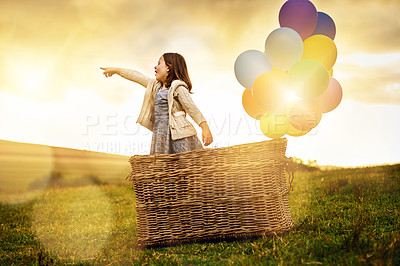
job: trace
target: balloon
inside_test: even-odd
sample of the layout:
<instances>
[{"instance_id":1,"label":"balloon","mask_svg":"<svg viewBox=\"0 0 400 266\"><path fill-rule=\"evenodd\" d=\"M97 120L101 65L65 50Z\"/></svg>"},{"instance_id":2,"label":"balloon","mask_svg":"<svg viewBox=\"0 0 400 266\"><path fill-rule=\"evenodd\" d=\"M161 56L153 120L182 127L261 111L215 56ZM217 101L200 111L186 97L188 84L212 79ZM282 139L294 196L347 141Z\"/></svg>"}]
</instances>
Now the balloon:
<instances>
[{"instance_id":1,"label":"balloon","mask_svg":"<svg viewBox=\"0 0 400 266\"><path fill-rule=\"evenodd\" d=\"M279 69L284 70L289 70L291 66L300 60L302 56L303 52L303 42L299 34L294 30L290 28L282 27L284 28L279 28L270 33L266 40L265 45L265 52L269 59L272 65Z\"/></svg>"},{"instance_id":2,"label":"balloon","mask_svg":"<svg viewBox=\"0 0 400 266\"><path fill-rule=\"evenodd\" d=\"M276 113L266 113L261 117L260 122L260 128L263 134L268 137L271 138L279 138L283 136L287 133L289 126L288 118L287 117L285 112L278 112Z\"/></svg>"},{"instance_id":3,"label":"balloon","mask_svg":"<svg viewBox=\"0 0 400 266\"><path fill-rule=\"evenodd\" d=\"M339 104L341 102L343 93L342 88L338 81L334 78L330 78L329 86L328 87L326 91L321 95L314 100L320 105L322 113L326 113L331 111L335 109Z\"/></svg>"},{"instance_id":4,"label":"balloon","mask_svg":"<svg viewBox=\"0 0 400 266\"><path fill-rule=\"evenodd\" d=\"M279 72L283 74L287 74L287 71L279 69L273 66L272 65L273 69L272 71L275 72Z\"/></svg>"},{"instance_id":5,"label":"balloon","mask_svg":"<svg viewBox=\"0 0 400 266\"><path fill-rule=\"evenodd\" d=\"M242 104L244 109L248 115L255 119L260 120L260 119L264 112L256 103L252 95L252 91L247 89L245 89L242 95Z\"/></svg>"},{"instance_id":6,"label":"balloon","mask_svg":"<svg viewBox=\"0 0 400 266\"><path fill-rule=\"evenodd\" d=\"M333 75L333 68L332 68L327 72L329 72L329 76L332 77Z\"/></svg>"},{"instance_id":7,"label":"balloon","mask_svg":"<svg viewBox=\"0 0 400 266\"><path fill-rule=\"evenodd\" d=\"M288 111L288 119L290 124L296 129L302 131L309 131L313 128L317 126L321 120L322 114L321 110L319 106L315 101L309 100L300 100L291 106L291 107Z\"/></svg>"},{"instance_id":8,"label":"balloon","mask_svg":"<svg viewBox=\"0 0 400 266\"><path fill-rule=\"evenodd\" d=\"M336 33L336 28L335 24L333 20L330 16L325 13L321 12L318 12L318 16L317 23L316 27L312 35L324 35L328 37L333 40L334 40Z\"/></svg>"},{"instance_id":9,"label":"balloon","mask_svg":"<svg viewBox=\"0 0 400 266\"><path fill-rule=\"evenodd\" d=\"M290 136L297 137L306 135L310 130L306 131L302 131L295 128L289 123L289 125L288 130L286 134Z\"/></svg>"},{"instance_id":10,"label":"balloon","mask_svg":"<svg viewBox=\"0 0 400 266\"><path fill-rule=\"evenodd\" d=\"M337 49L335 44L332 39L324 35L314 35L304 40L303 44L304 46L302 59L312 59L318 61L324 65L328 70L332 68L336 61L337 57Z\"/></svg>"},{"instance_id":11,"label":"balloon","mask_svg":"<svg viewBox=\"0 0 400 266\"><path fill-rule=\"evenodd\" d=\"M320 95L326 90L329 84L329 74L325 67L320 63L314 60L302 60L297 63L289 70L288 75L288 82L289 86L294 92L299 97L307 99L311 99Z\"/></svg>"},{"instance_id":12,"label":"balloon","mask_svg":"<svg viewBox=\"0 0 400 266\"><path fill-rule=\"evenodd\" d=\"M286 134L290 136L297 137L302 136L308 133L311 129L306 131L302 131L295 128L289 123L289 125L288 130ZM299 102L299 100L293 100L289 102L288 102L285 109L286 116L289 117L289 113L293 106ZM289 119L288 120L289 122Z\"/></svg>"},{"instance_id":13,"label":"balloon","mask_svg":"<svg viewBox=\"0 0 400 266\"><path fill-rule=\"evenodd\" d=\"M313 32L317 24L318 16L317 11L315 7L310 1L306 0L298 0L296 1L290 0L285 2L281 8L279 14L279 22L281 27L288 27L294 29L301 37L303 41L310 36Z\"/></svg>"},{"instance_id":14,"label":"balloon","mask_svg":"<svg viewBox=\"0 0 400 266\"><path fill-rule=\"evenodd\" d=\"M265 73L259 76L255 81L253 85L252 92L255 101L258 105L264 112L271 111L276 111L284 106L288 91L287 88L287 74L283 72L271 72Z\"/></svg>"},{"instance_id":15,"label":"balloon","mask_svg":"<svg viewBox=\"0 0 400 266\"><path fill-rule=\"evenodd\" d=\"M251 91L254 82L257 77L262 74L268 72L272 71L272 66L267 56L263 53L259 51L255 50L249 50L240 54L236 60L234 65L234 69L235 75L240 84Z\"/></svg>"}]
</instances>

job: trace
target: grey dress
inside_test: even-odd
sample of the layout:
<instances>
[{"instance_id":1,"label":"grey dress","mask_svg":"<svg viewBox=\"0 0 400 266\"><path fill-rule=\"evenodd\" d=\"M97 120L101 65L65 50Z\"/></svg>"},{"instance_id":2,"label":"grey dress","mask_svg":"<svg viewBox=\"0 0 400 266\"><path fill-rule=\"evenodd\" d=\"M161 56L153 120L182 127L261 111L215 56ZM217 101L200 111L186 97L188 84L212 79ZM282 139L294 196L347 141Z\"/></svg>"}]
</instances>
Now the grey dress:
<instances>
[{"instance_id":1,"label":"grey dress","mask_svg":"<svg viewBox=\"0 0 400 266\"><path fill-rule=\"evenodd\" d=\"M154 119L155 117L151 146L150 155L159 154L168 154L179 153L203 148L202 144L197 136L193 136L175 140L172 139L171 134L169 123L168 100L168 92L169 88L165 89L160 88L156 93L155 98Z\"/></svg>"}]
</instances>

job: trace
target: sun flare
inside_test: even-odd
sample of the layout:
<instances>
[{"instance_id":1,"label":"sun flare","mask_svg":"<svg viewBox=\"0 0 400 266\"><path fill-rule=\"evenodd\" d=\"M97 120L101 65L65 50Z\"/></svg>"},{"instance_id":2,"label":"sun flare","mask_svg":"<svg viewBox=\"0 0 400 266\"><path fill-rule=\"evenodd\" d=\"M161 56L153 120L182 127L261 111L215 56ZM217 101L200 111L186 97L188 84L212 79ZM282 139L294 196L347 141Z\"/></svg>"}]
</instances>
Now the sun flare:
<instances>
[{"instance_id":1,"label":"sun flare","mask_svg":"<svg viewBox=\"0 0 400 266\"><path fill-rule=\"evenodd\" d=\"M293 91L289 90L288 89L287 96L287 101L290 102L296 100L300 100L301 98L296 95Z\"/></svg>"}]
</instances>

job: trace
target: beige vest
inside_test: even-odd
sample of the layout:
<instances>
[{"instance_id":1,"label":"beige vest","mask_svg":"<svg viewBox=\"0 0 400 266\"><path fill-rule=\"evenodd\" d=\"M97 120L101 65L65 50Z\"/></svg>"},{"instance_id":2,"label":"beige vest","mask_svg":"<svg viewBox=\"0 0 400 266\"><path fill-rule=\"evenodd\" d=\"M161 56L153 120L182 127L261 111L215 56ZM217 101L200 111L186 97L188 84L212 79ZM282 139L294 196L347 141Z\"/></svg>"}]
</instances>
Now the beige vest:
<instances>
[{"instance_id":1,"label":"beige vest","mask_svg":"<svg viewBox=\"0 0 400 266\"><path fill-rule=\"evenodd\" d=\"M206 120L200 111L194 103L187 88L187 86L183 81L175 80L172 83L168 93L169 117L169 121L171 132L172 140L180 139L191 136L198 134L193 126L186 117L188 113L192 119L199 125ZM154 79L148 81L145 93L143 103L137 122L138 123L152 131L153 131L154 121L154 113L155 95L157 91L162 85L162 84Z\"/></svg>"}]
</instances>

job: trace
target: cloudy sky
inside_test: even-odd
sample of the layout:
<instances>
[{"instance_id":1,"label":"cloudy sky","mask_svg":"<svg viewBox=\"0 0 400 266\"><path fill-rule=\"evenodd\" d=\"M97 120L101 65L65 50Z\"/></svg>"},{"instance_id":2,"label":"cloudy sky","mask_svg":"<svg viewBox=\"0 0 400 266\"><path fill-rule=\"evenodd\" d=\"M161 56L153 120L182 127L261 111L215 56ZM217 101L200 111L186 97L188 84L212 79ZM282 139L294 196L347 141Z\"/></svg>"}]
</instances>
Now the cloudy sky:
<instances>
[{"instance_id":1,"label":"cloudy sky","mask_svg":"<svg viewBox=\"0 0 400 266\"><path fill-rule=\"evenodd\" d=\"M285 1L253 0L150 0L146 1L126 0L20 0L16 1L0 1L0 37L0 139L131 155L149 153L151 134L135 124L144 94L144 88L118 77L104 78L99 66L117 66L135 69L150 76L154 75L153 68L162 52L180 52L186 58L194 88L193 98L208 120L214 135L214 147L220 147L268 139L259 132L257 122L245 114L241 104L242 88L234 76L233 66L238 54L251 49L263 51L265 40L269 33L279 27L278 16L280 8ZM400 0L347 1L343 0L313 1L317 9L330 15L336 23L337 31L335 42L338 49L338 58L333 69L333 75L343 87L344 99L337 109L323 116L321 123L305 137L289 138L287 155L314 160L321 164L352 166L400 162L399 122L400 114Z\"/></svg>"}]
</instances>

